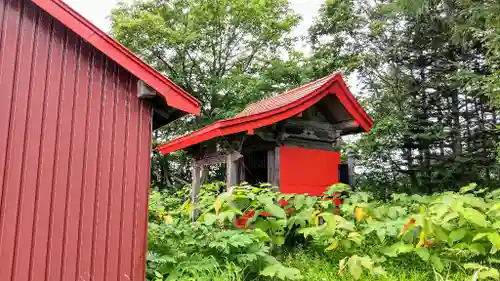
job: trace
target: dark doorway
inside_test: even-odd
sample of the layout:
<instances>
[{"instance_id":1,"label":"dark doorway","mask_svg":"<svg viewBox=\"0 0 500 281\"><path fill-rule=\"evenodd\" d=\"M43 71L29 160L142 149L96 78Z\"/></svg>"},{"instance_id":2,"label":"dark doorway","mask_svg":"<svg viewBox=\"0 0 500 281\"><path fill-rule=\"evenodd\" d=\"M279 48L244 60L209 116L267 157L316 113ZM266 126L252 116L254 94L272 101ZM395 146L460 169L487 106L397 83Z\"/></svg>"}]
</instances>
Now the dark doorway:
<instances>
[{"instance_id":1,"label":"dark doorway","mask_svg":"<svg viewBox=\"0 0 500 281\"><path fill-rule=\"evenodd\" d=\"M267 167L268 161L267 157L268 153L267 151L255 151L245 156L244 160L245 172L245 179L249 184L256 185L267 182Z\"/></svg>"},{"instance_id":2,"label":"dark doorway","mask_svg":"<svg viewBox=\"0 0 500 281\"><path fill-rule=\"evenodd\" d=\"M338 166L339 182L342 183L350 185L349 178L349 171L348 164L346 164L342 163L344 164L339 164Z\"/></svg>"}]
</instances>

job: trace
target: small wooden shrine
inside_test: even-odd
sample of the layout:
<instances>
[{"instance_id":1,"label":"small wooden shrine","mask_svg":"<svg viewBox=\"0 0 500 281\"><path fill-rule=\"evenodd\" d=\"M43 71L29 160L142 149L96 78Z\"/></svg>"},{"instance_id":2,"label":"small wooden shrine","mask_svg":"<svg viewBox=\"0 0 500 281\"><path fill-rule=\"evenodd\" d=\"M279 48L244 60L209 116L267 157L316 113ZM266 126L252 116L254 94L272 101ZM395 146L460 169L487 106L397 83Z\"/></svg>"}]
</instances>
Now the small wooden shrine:
<instances>
[{"instance_id":1,"label":"small wooden shrine","mask_svg":"<svg viewBox=\"0 0 500 281\"><path fill-rule=\"evenodd\" d=\"M344 171L348 171L349 167L341 162L340 151L342 144L342 136L369 131L373 125L373 121L355 99L347 87L340 73L335 73L295 89L267 99L251 104L235 117L217 122L158 147L160 153L165 154L181 149L186 150L193 159L193 195L199 192L201 172L207 165L226 163L227 187L233 186L245 181L251 184L268 183L279 187L282 193L306 193L310 195L320 195L331 185L339 182L339 172L344 175L343 183L347 181Z\"/></svg>"}]
</instances>

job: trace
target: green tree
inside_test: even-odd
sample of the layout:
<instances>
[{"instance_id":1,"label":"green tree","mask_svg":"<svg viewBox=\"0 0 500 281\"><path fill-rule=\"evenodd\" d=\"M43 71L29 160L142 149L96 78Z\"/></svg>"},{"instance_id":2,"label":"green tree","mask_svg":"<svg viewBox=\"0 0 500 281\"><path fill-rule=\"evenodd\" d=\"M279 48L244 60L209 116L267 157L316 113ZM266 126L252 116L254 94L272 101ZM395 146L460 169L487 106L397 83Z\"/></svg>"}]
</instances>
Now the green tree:
<instances>
[{"instance_id":1,"label":"green tree","mask_svg":"<svg viewBox=\"0 0 500 281\"><path fill-rule=\"evenodd\" d=\"M292 87L303 82L304 74L302 68L305 62L301 54L293 51L292 47L295 39L290 35L292 28L298 24L299 16L293 12L287 0L149 0L120 5L112 11L112 35L120 42L133 51L154 67L199 99L202 105L202 113L198 118L188 117L179 120L161 129L156 135L158 142L162 142L223 118L231 117L240 111L246 104L282 90L286 87ZM168 166L157 163L164 171L154 171L152 176L157 175L160 182L170 183ZM183 171L174 176L183 178L187 171Z\"/></svg>"},{"instance_id":2,"label":"green tree","mask_svg":"<svg viewBox=\"0 0 500 281\"><path fill-rule=\"evenodd\" d=\"M468 7L463 1L443 0L352 1L348 0L329 0L321 10L319 19L311 31L312 42L318 42L316 55L331 52L343 52L346 57L355 58L354 62L358 65L359 78L368 94L367 103L376 125L371 133L361 138L357 144L359 159L364 169L365 182L381 186L383 192L392 191L389 186L397 190L411 192L430 192L447 189L455 189L471 180L487 185L498 181L498 170L496 166L494 143L497 139L497 113L489 105L487 85L492 89L491 84L481 83L478 87L474 81L491 81L493 53L491 47L497 35L492 36L492 26L484 28L485 23L495 21L483 19L476 24L485 32L473 31L471 26L463 32L465 40L457 40L459 28L463 25L468 16L475 15L471 9L473 0ZM491 7L481 6L484 17L494 4L490 3ZM338 23L340 18L348 23L347 28Z\"/></svg>"}]
</instances>

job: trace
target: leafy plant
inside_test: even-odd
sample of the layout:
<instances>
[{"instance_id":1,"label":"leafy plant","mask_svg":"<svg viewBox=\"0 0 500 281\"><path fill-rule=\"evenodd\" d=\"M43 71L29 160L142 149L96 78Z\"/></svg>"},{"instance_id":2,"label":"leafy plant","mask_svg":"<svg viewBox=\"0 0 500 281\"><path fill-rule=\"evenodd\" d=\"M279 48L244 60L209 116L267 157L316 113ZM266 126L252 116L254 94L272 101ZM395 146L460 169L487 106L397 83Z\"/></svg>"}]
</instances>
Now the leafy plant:
<instances>
[{"instance_id":1,"label":"leafy plant","mask_svg":"<svg viewBox=\"0 0 500 281\"><path fill-rule=\"evenodd\" d=\"M248 276L285 280L298 280L303 276L298 269L287 267L278 259L284 251L289 252L298 247L304 247L322 254L333 262L338 262L337 275L349 276L357 280L366 275L385 276L385 267L403 260L421 264L421 270L432 273L436 280L440 280L452 272L469 272L474 279L498 279L498 272L500 241L500 190L489 192L474 185L463 187L460 192L448 192L425 196L417 195L393 194L390 201L379 201L368 192L352 192L346 185L334 185L321 197L308 196L303 194L291 195L276 193L270 185L258 186L242 185L234 188L229 192L218 193L214 187L209 185L205 191L200 193L199 203L195 205L199 212L195 222L192 221L188 207L172 216L158 202L157 194L153 193L150 206L155 209L150 212L150 254L148 258L149 274L172 280L176 278L192 278L220 268L235 270Z\"/></svg>"}]
</instances>

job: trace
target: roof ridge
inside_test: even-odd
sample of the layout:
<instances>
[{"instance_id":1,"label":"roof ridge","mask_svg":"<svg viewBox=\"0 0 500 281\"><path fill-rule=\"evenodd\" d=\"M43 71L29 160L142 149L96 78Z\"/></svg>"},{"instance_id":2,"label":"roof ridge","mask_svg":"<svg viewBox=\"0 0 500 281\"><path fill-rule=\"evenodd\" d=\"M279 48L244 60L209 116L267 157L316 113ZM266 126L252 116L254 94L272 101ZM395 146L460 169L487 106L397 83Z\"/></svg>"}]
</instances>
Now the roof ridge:
<instances>
[{"instance_id":1,"label":"roof ridge","mask_svg":"<svg viewBox=\"0 0 500 281\"><path fill-rule=\"evenodd\" d=\"M312 81L306 84L300 86L296 88L282 93L277 95L278 96L288 94L293 92L297 92L299 90L307 87L317 83L321 81L322 83L327 78L331 78L338 74L338 72L335 72L331 74L318 79Z\"/></svg>"},{"instance_id":2,"label":"roof ridge","mask_svg":"<svg viewBox=\"0 0 500 281\"><path fill-rule=\"evenodd\" d=\"M315 80L288 91L280 93L280 94L259 100L251 103L245 106L245 108L232 117L230 119L242 117L244 113L251 110L255 107L267 102L265 101L278 100L281 98L285 98L292 94L297 93L314 85L314 86L320 84L326 83L326 81L333 78L337 75L339 74L339 72L335 72L331 74Z\"/></svg>"}]
</instances>

